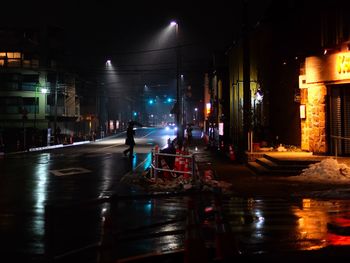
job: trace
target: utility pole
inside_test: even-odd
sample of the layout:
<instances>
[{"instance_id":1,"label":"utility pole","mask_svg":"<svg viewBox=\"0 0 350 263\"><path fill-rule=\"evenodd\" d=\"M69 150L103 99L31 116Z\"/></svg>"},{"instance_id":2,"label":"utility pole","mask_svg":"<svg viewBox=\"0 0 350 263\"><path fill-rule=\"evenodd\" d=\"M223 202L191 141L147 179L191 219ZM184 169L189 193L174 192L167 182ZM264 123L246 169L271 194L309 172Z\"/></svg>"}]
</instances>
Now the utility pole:
<instances>
[{"instance_id":1,"label":"utility pole","mask_svg":"<svg viewBox=\"0 0 350 263\"><path fill-rule=\"evenodd\" d=\"M179 43L179 26L177 21L175 26L176 34L176 102L177 106L176 113L176 124L178 129L177 132L177 138L180 146L181 144L182 146L183 138L183 133L182 114L183 116L182 107L182 97L180 93L181 92L180 87L180 69L181 57Z\"/></svg>"},{"instance_id":2,"label":"utility pole","mask_svg":"<svg viewBox=\"0 0 350 263\"><path fill-rule=\"evenodd\" d=\"M35 102L34 107L34 129L36 129L36 125L37 113L36 115L37 107L37 94L38 84L36 84L35 89L35 97L34 104Z\"/></svg>"},{"instance_id":3,"label":"utility pole","mask_svg":"<svg viewBox=\"0 0 350 263\"><path fill-rule=\"evenodd\" d=\"M248 15L247 8L248 2L245 0L243 2L243 29L242 27L243 33L243 110L244 108L243 115L243 139L240 141L244 143L242 149L246 149L244 148L247 147L248 143L247 135L250 133L251 127L251 100L250 77L250 53L249 40L248 29L249 31L248 24Z\"/></svg>"},{"instance_id":4,"label":"utility pole","mask_svg":"<svg viewBox=\"0 0 350 263\"><path fill-rule=\"evenodd\" d=\"M54 132L54 138L56 144L58 138L57 137L56 131L57 127L57 94L58 90L57 92L58 86L58 70L56 73L55 93L55 97L54 102L55 100L54 111L54 129L53 134Z\"/></svg>"}]
</instances>

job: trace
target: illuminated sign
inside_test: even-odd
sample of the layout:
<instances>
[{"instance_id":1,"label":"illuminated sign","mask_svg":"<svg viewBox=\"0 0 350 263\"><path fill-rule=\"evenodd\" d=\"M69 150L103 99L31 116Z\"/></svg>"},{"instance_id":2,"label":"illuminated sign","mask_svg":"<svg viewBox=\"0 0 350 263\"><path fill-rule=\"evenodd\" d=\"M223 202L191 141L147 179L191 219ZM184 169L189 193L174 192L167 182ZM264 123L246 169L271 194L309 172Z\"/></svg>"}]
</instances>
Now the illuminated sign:
<instances>
[{"instance_id":1,"label":"illuminated sign","mask_svg":"<svg viewBox=\"0 0 350 263\"><path fill-rule=\"evenodd\" d=\"M306 119L306 105L305 104L301 104L300 107L300 119Z\"/></svg>"},{"instance_id":2,"label":"illuminated sign","mask_svg":"<svg viewBox=\"0 0 350 263\"><path fill-rule=\"evenodd\" d=\"M206 111L207 117L210 113L211 111L211 103L206 103Z\"/></svg>"},{"instance_id":3,"label":"illuminated sign","mask_svg":"<svg viewBox=\"0 0 350 263\"><path fill-rule=\"evenodd\" d=\"M224 123L220 122L219 125L219 135L222 136L224 135Z\"/></svg>"},{"instance_id":4,"label":"illuminated sign","mask_svg":"<svg viewBox=\"0 0 350 263\"><path fill-rule=\"evenodd\" d=\"M340 53L342 54L338 54L337 57L336 66L338 75L339 74L345 74L350 73L350 54L348 53Z\"/></svg>"},{"instance_id":5,"label":"illuminated sign","mask_svg":"<svg viewBox=\"0 0 350 263\"><path fill-rule=\"evenodd\" d=\"M114 130L114 122L115 121L111 120L109 122L109 128L110 130Z\"/></svg>"}]
</instances>

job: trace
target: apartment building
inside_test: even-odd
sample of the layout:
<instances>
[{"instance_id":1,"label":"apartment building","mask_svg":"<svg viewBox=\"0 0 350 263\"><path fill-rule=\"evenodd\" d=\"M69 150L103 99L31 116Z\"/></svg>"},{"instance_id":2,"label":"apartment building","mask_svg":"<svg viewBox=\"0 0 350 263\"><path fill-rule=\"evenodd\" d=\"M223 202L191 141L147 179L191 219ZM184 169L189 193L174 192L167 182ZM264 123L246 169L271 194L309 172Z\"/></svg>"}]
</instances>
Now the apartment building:
<instances>
[{"instance_id":1,"label":"apartment building","mask_svg":"<svg viewBox=\"0 0 350 263\"><path fill-rule=\"evenodd\" d=\"M64 61L63 30L56 27L40 26L42 27L14 27L0 28L0 129L1 139L6 151L26 150L32 147L44 146L55 143L67 143L70 137L75 132L75 123L80 114L80 106L75 86L76 76L64 69ZM55 137L55 130L61 130L60 135Z\"/></svg>"}]
</instances>

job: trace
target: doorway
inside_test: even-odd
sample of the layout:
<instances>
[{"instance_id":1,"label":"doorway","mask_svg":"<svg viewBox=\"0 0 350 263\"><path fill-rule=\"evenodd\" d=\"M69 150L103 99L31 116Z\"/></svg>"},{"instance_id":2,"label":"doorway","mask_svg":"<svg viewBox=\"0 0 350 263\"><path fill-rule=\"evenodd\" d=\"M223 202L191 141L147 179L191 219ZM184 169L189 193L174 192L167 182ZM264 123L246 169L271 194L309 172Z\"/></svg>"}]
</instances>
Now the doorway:
<instances>
[{"instance_id":1,"label":"doorway","mask_svg":"<svg viewBox=\"0 0 350 263\"><path fill-rule=\"evenodd\" d=\"M328 132L329 130L329 148L330 154L334 155L336 154L340 156L350 156L350 84L343 84L341 85L331 85L327 87L329 96L328 97L328 103L327 112L329 127ZM342 139L337 139L333 136L342 137Z\"/></svg>"}]
</instances>

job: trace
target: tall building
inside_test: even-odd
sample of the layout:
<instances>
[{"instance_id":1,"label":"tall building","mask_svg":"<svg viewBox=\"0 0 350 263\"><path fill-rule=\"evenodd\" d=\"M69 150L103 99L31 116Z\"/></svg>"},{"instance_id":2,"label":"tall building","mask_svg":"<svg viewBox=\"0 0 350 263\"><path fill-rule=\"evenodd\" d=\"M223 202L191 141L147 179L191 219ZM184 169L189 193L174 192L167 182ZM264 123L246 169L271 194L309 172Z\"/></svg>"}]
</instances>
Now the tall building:
<instances>
[{"instance_id":1,"label":"tall building","mask_svg":"<svg viewBox=\"0 0 350 263\"><path fill-rule=\"evenodd\" d=\"M31 147L43 146L54 143L68 143L75 130L75 122L79 115L79 101L75 87L76 76L64 69L64 41L63 32L60 28L43 26L41 27L14 27L0 28L0 126L1 140L5 147L5 151L25 150ZM60 130L60 134L55 137L55 130Z\"/></svg>"}]
</instances>

